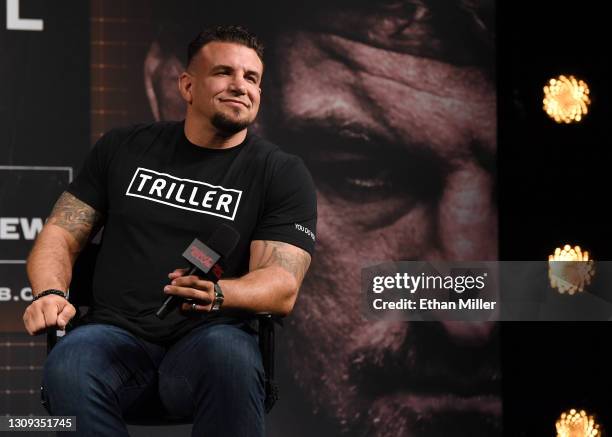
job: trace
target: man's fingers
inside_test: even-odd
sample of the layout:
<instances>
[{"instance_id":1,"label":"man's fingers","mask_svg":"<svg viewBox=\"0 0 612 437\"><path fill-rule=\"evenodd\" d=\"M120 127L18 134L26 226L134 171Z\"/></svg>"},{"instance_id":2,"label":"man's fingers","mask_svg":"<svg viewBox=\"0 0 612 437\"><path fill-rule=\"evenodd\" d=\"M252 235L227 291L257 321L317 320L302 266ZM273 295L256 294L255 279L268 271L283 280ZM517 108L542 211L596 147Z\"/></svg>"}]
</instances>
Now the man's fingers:
<instances>
[{"instance_id":1,"label":"man's fingers","mask_svg":"<svg viewBox=\"0 0 612 437\"><path fill-rule=\"evenodd\" d=\"M44 327L49 328L47 327L52 327L57 325L58 312L58 308L55 303L44 303L42 306L42 311L44 319Z\"/></svg>"},{"instance_id":2,"label":"man's fingers","mask_svg":"<svg viewBox=\"0 0 612 437\"><path fill-rule=\"evenodd\" d=\"M181 305L181 310L185 312L192 312L190 313L206 311L208 312L210 309L210 303L203 305L200 303L194 301L192 302L186 302ZM196 304L194 309L193 303L197 303Z\"/></svg>"},{"instance_id":3,"label":"man's fingers","mask_svg":"<svg viewBox=\"0 0 612 437\"><path fill-rule=\"evenodd\" d=\"M57 324L60 329L64 329L70 320L76 315L76 311L75 307L71 304L67 303L57 317Z\"/></svg>"},{"instance_id":4,"label":"man's fingers","mask_svg":"<svg viewBox=\"0 0 612 437\"><path fill-rule=\"evenodd\" d=\"M58 327L63 330L70 319L76 315L76 310L72 304L62 298L51 296L47 296L39 301L33 303L25 310L23 318L25 327L30 335L36 335L45 331L49 328Z\"/></svg>"},{"instance_id":5,"label":"man's fingers","mask_svg":"<svg viewBox=\"0 0 612 437\"><path fill-rule=\"evenodd\" d=\"M43 313L37 308L31 306L26 309L26 311L24 314L24 322L26 329L30 335L35 335L39 333L45 327L45 323Z\"/></svg>"},{"instance_id":6,"label":"man's fingers","mask_svg":"<svg viewBox=\"0 0 612 437\"><path fill-rule=\"evenodd\" d=\"M212 303L211 292L207 290L202 290L189 287L174 286L171 285L164 287L164 293L169 294L180 296L187 299L192 299L207 303Z\"/></svg>"},{"instance_id":7,"label":"man's fingers","mask_svg":"<svg viewBox=\"0 0 612 437\"><path fill-rule=\"evenodd\" d=\"M168 275L169 278L174 279L180 277L187 272L188 269L186 268L178 268L180 269L176 269Z\"/></svg>"},{"instance_id":8,"label":"man's fingers","mask_svg":"<svg viewBox=\"0 0 612 437\"><path fill-rule=\"evenodd\" d=\"M202 279L195 275L185 276L178 277L172 280L170 285L185 287L190 287L203 290L211 290L214 286L212 282Z\"/></svg>"}]
</instances>

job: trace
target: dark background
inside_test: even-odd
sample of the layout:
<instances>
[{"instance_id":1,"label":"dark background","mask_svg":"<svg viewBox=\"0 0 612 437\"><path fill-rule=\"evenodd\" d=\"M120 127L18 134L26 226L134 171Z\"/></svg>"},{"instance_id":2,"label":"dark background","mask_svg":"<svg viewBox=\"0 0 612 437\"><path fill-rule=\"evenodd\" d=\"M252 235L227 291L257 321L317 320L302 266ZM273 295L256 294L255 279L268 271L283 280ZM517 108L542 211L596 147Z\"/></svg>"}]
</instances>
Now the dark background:
<instances>
[{"instance_id":1,"label":"dark background","mask_svg":"<svg viewBox=\"0 0 612 437\"><path fill-rule=\"evenodd\" d=\"M609 20L603 3L588 1L561 7L557 2L502 2L497 2L498 22L498 107L499 147L498 164L499 186L500 260L542 260L565 243L588 249L596 260L611 260L611 254L607 190L610 172L610 112ZM504 419L504 434L508 436L556 436L554 424L561 412L574 408L583 408L596 415L598 423L612 431L612 387L609 366L603 358L610 343L610 323L506 323L502 327L502 344ZM586 82L591 90L591 104L588 115L577 125L560 125L551 120L542 109L543 87L549 79L561 74L572 74Z\"/></svg>"}]
</instances>

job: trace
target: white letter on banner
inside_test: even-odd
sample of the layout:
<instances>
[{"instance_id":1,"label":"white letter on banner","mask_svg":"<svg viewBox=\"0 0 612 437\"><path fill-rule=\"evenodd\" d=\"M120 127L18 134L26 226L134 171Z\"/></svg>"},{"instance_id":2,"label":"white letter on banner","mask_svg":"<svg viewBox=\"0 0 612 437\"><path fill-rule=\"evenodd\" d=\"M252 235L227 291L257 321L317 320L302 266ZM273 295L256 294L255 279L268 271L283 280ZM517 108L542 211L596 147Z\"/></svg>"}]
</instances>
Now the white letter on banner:
<instances>
[{"instance_id":1,"label":"white letter on banner","mask_svg":"<svg viewBox=\"0 0 612 437\"><path fill-rule=\"evenodd\" d=\"M6 5L7 5L6 14L6 26L7 30L16 30L39 31L43 31L44 24L42 19L22 19L19 15L19 0L7 0Z\"/></svg>"}]
</instances>

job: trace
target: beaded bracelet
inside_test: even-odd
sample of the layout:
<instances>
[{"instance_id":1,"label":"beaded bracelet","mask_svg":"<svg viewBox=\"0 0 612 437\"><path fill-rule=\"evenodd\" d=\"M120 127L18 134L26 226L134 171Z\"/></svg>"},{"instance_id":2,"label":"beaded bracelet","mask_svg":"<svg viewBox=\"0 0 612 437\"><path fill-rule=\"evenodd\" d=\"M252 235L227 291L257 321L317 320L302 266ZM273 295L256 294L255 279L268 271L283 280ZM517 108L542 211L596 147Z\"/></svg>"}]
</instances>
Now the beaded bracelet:
<instances>
[{"instance_id":1,"label":"beaded bracelet","mask_svg":"<svg viewBox=\"0 0 612 437\"><path fill-rule=\"evenodd\" d=\"M54 289L48 289L38 294L34 297L33 301L35 301L45 296L50 295L57 295L66 298L66 293L60 290Z\"/></svg>"}]
</instances>

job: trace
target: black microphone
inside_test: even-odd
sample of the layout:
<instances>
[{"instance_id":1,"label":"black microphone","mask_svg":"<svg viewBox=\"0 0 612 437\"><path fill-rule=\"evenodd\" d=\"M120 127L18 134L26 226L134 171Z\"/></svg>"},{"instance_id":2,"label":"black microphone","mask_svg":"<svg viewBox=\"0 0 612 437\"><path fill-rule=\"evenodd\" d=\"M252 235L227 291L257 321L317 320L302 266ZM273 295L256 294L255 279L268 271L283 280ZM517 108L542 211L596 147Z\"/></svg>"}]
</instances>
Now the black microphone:
<instances>
[{"instance_id":1,"label":"black microphone","mask_svg":"<svg viewBox=\"0 0 612 437\"><path fill-rule=\"evenodd\" d=\"M232 227L226 224L222 224L207 241L208 245L195 238L182 255L189 262L190 266L187 272L181 276L187 276L195 274L202 278L215 283L220 279L223 274L223 261L229 256L236 246L240 238L239 233ZM182 302L183 297L172 295L167 297L163 304L155 314L159 319L163 319Z\"/></svg>"}]
</instances>

